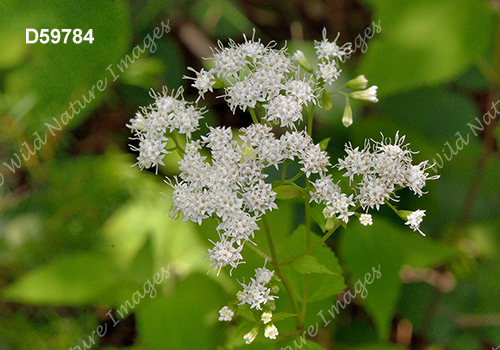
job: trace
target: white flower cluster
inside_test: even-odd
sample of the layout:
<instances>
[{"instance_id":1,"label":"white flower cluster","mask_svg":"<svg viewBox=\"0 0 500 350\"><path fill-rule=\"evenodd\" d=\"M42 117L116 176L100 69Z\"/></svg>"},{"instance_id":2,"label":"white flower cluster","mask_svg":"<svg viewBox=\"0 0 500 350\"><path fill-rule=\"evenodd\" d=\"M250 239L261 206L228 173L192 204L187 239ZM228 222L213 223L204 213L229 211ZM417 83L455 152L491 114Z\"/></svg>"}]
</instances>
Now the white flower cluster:
<instances>
[{"instance_id":1,"label":"white flower cluster","mask_svg":"<svg viewBox=\"0 0 500 350\"><path fill-rule=\"evenodd\" d=\"M178 212L183 212L184 221L189 220L201 224L203 219L216 216L220 222L217 228L220 233L221 241L213 243L215 247L208 250L209 261L219 274L221 268L228 265L235 269L242 259L241 251L245 243L254 237L254 231L258 230L257 222L264 213L277 207L275 202L276 194L272 189L271 184L264 182L267 175L262 172L267 167L272 166L277 167L287 159L299 159L302 166L301 170L308 176L326 171L329 164L326 152L320 150L319 146L314 144L311 137L304 132L287 132L278 139L271 131L271 127L260 124L254 124L241 130L241 144L233 139L232 129L221 127L213 128L200 140L189 142L185 149L184 157L179 163L180 179L173 185L173 204L171 216L176 216ZM202 144L211 152L210 162L201 153ZM248 156L244 156L243 150L251 150Z\"/></svg>"},{"instance_id":2,"label":"white flower cluster","mask_svg":"<svg viewBox=\"0 0 500 350\"><path fill-rule=\"evenodd\" d=\"M134 139L139 140L139 147L131 146L131 149L140 153L137 159L137 164L141 169L145 168L156 167L156 172L158 169L158 165L165 165L162 160L167 152L166 147L168 139L165 134L176 131L181 134L185 134L189 138L194 131L198 129L199 125L199 121L204 113L203 109L199 109L184 100L182 96L182 88L179 89L176 94L168 95L168 91L164 87L163 94L151 92L151 96L155 99L154 103L146 108L142 108L141 112L137 112L135 117L130 120L130 125L127 125L135 135Z\"/></svg>"},{"instance_id":3,"label":"white flower cluster","mask_svg":"<svg viewBox=\"0 0 500 350\"><path fill-rule=\"evenodd\" d=\"M296 129L295 123L302 119L302 113L303 105L309 102L316 104L317 100L315 84L310 80L298 78L299 74L297 67L286 53L286 48L279 50L274 49L272 44L265 46L259 41L249 40L245 37L245 43L237 44L231 40L227 48L219 41L219 47L214 51L213 59L216 66L208 71L201 70L198 74L194 69L188 68L196 74L196 78L184 77L195 81L192 86L198 89L200 97L204 98L204 93L212 89L218 78L224 83L225 91L224 97L233 114L238 107L244 111L248 108L255 108L259 102L267 110L265 121Z\"/></svg>"},{"instance_id":4,"label":"white flower cluster","mask_svg":"<svg viewBox=\"0 0 500 350\"><path fill-rule=\"evenodd\" d=\"M368 141L362 150L357 147L353 149L350 143L346 145L347 156L343 159L339 159L337 166L339 170L346 170L343 176L348 177L350 184L356 180L356 195L352 194L348 197L340 192L340 187L333 182L330 175L321 177L313 183L315 190L311 192L311 200L325 204L324 215L328 218L337 214L338 219L348 222L348 217L354 213L349 207L361 207L365 210L376 208L377 209L387 201L391 199L391 195L398 189L407 187L419 196L425 194L422 190L428 180L436 180L439 176L430 176L425 171L429 169L428 161L424 161L417 165L412 165L412 152L404 142L405 136L401 137L396 133L394 144L388 138L378 142L373 141L373 148ZM408 216L408 224L412 229L422 232L418 229L425 211L419 210ZM360 220L363 225L372 225L372 217L362 213Z\"/></svg>"},{"instance_id":5,"label":"white flower cluster","mask_svg":"<svg viewBox=\"0 0 500 350\"><path fill-rule=\"evenodd\" d=\"M239 306L248 303L250 306L250 308L255 308L258 310L262 310L261 304L265 304L279 297L270 294L272 293L270 286L268 286L271 280L274 275L274 271L271 271L264 267L263 268L259 268L255 270L255 279L251 278L249 283L247 285L240 283L244 290L237 293L237 297L240 302Z\"/></svg>"},{"instance_id":6,"label":"white flower cluster","mask_svg":"<svg viewBox=\"0 0 500 350\"><path fill-rule=\"evenodd\" d=\"M297 160L301 167L300 171L309 179L315 173L319 177L313 184L315 189L311 194L311 200L325 204L324 216L328 218L335 217L347 223L357 207L377 207L390 197L396 186L408 186L421 196L427 175L425 162L415 166L411 165L411 152L400 145L404 138L396 139L396 145L376 144L373 153L367 147L361 151L348 146L346 159L339 162L338 169L346 169L351 182L358 175L364 180L358 183L358 194L344 195L328 173L331 168L329 157L305 130L297 131L302 119L303 108L315 107L326 83L313 74L301 78L300 66L307 66L309 62L298 62L290 58L285 49L276 50L273 44L265 46L261 42L246 38L243 44L237 44L231 40L226 48L219 41L219 47L213 51L214 69L197 71L189 69L197 74L192 85L199 91L198 100L215 88L224 88L224 97L233 113L237 107L243 110L249 109L255 122L251 126L240 129L236 137L229 127L210 127L207 134L195 139L194 134L205 111L184 100L181 89L168 95L166 88L162 93L151 93L156 102L137 113L128 126L140 144L131 148L139 153L137 163L141 169L164 165L163 157L174 150L183 156L179 163L180 176L173 183L170 179L166 182L173 188L171 218L183 213L183 221L190 220L199 224L206 218L216 218L219 222L217 228L220 239L206 254L213 269L219 274L222 268L228 265L235 269L243 261L242 250L245 243L253 240L255 231L260 229L257 223L266 212L277 208L276 195L271 184L266 182L265 168L273 166L277 169L283 162ZM315 42L319 64L337 64L349 56L352 50L350 43L340 47L334 42L329 42L324 31L322 42ZM355 91L352 98L376 102L376 86L364 91ZM353 89L366 88L367 78L359 76L345 85ZM277 137L272 131L272 125L286 126L289 130ZM186 142L184 149L177 137L185 134ZM169 138L174 141L175 147L166 149ZM253 110L260 106L260 122ZM297 53L294 57L304 61L305 55ZM314 70L305 68L310 74Z\"/></svg>"},{"instance_id":7,"label":"white flower cluster","mask_svg":"<svg viewBox=\"0 0 500 350\"><path fill-rule=\"evenodd\" d=\"M322 32L323 36L323 41L315 41L315 48L319 60L318 67L315 73L318 79L322 79L326 83L331 85L335 81L337 80L341 72L338 65L338 60L345 62L346 58L350 57L352 50L352 43L346 43L340 48L336 42L340 35L340 32L332 43L328 41L326 29L325 27Z\"/></svg>"}]
</instances>

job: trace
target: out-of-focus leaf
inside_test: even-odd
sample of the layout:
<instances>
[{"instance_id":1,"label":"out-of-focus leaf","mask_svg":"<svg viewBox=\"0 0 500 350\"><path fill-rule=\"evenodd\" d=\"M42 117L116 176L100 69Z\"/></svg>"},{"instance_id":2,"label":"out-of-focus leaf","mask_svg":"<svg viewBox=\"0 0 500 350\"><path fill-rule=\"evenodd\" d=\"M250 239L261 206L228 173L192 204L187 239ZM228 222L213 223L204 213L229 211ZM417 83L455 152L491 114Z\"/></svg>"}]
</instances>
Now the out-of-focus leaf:
<instances>
[{"instance_id":1,"label":"out-of-focus leaf","mask_svg":"<svg viewBox=\"0 0 500 350\"><path fill-rule=\"evenodd\" d=\"M110 296L118 280L118 275L108 257L85 253L59 259L32 271L2 290L3 298L8 300L22 303L60 306L69 305L81 305L101 303L105 300L112 300Z\"/></svg>"},{"instance_id":2,"label":"out-of-focus leaf","mask_svg":"<svg viewBox=\"0 0 500 350\"><path fill-rule=\"evenodd\" d=\"M308 332L304 332L302 336L296 337L288 340L284 342L281 346L282 349L299 349L320 350L324 350L325 348L312 341L311 341L306 338Z\"/></svg>"},{"instance_id":3,"label":"out-of-focus leaf","mask_svg":"<svg viewBox=\"0 0 500 350\"><path fill-rule=\"evenodd\" d=\"M160 295L137 311L137 326L139 332L150 350L165 349L166 345L173 349L215 349L218 344L222 343L222 336L218 319L219 315L218 310L227 302L223 292L218 285L205 275L193 274L179 284L171 295L167 296ZM197 300L201 302L193 302Z\"/></svg>"},{"instance_id":4,"label":"out-of-focus leaf","mask_svg":"<svg viewBox=\"0 0 500 350\"><path fill-rule=\"evenodd\" d=\"M394 344L386 343L388 344L368 344L356 347L350 348L347 349L351 350L401 350L406 349L402 347Z\"/></svg>"},{"instance_id":5,"label":"out-of-focus leaf","mask_svg":"<svg viewBox=\"0 0 500 350\"><path fill-rule=\"evenodd\" d=\"M115 74L121 74L116 65L124 58L129 38L128 13L123 0L105 1L83 1L69 2L61 0L53 1L45 0L33 2L21 2L9 0L2 2L3 8L0 12L0 32L9 34L10 45L15 48L22 44L26 49L25 64L9 72L6 78L5 89L6 93L16 96L24 96L28 94L36 94L37 104L22 118L22 125L32 132L37 131L41 134L47 130L45 123L57 125L53 118L57 119L63 128L65 120L70 125L78 125L105 96L114 79L107 67L111 66ZM73 42L73 32L68 36L66 44L62 43L66 34L61 32L61 42L41 44L39 40L36 44L26 44L26 28L33 28L39 31L43 28L74 29L82 29L82 38L92 28L94 40L91 44L86 41L77 44ZM7 41L0 42L0 52L7 52L11 51ZM67 111L72 118L63 115Z\"/></svg>"},{"instance_id":6,"label":"out-of-focus leaf","mask_svg":"<svg viewBox=\"0 0 500 350\"><path fill-rule=\"evenodd\" d=\"M360 283L366 288L367 294L365 301L367 310L374 321L381 339L387 340L389 335L390 323L400 295L401 283L399 272L404 263L420 268L434 266L452 258L457 254L456 250L409 231L407 234L401 233L399 228L393 224L381 218L376 217L372 226L365 227L360 225L354 225L347 231L342 234L340 254L351 274L351 284Z\"/></svg>"},{"instance_id":7,"label":"out-of-focus leaf","mask_svg":"<svg viewBox=\"0 0 500 350\"><path fill-rule=\"evenodd\" d=\"M373 19L376 24L380 21L381 30L368 43L368 51L363 54L361 63L358 69L374 84L379 86L378 92L379 96L387 95L427 85L434 85L451 79L459 75L485 53L488 48L493 30L493 12L487 3L479 0L461 0L450 2L443 0L426 0L417 2L405 1L369 1L374 7Z\"/></svg>"},{"instance_id":8,"label":"out-of-focus leaf","mask_svg":"<svg viewBox=\"0 0 500 350\"><path fill-rule=\"evenodd\" d=\"M103 230L106 239L108 251L116 258L118 263L123 266L129 266L147 239L151 239L155 267L170 265L177 273L186 274L194 270L208 271L208 264L198 264L204 255L199 252L206 250L207 242L202 242L197 235L192 222L182 222L181 219L173 220L169 218L169 214L164 212L170 207L171 203L161 201L160 198L165 196L160 193L171 194L171 189L151 183L151 187L139 196L123 205L104 225Z\"/></svg>"}]
</instances>

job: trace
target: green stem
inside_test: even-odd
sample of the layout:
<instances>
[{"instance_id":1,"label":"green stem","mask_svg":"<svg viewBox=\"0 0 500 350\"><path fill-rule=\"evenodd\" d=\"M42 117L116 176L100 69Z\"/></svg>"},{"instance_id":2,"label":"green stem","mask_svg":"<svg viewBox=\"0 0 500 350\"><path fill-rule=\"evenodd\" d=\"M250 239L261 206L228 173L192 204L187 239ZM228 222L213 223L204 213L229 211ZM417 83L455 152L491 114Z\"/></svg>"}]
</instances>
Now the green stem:
<instances>
[{"instance_id":1,"label":"green stem","mask_svg":"<svg viewBox=\"0 0 500 350\"><path fill-rule=\"evenodd\" d=\"M309 136L312 136L313 121L315 105L313 104L309 110L308 108L308 128L307 132Z\"/></svg>"},{"instance_id":2,"label":"green stem","mask_svg":"<svg viewBox=\"0 0 500 350\"><path fill-rule=\"evenodd\" d=\"M177 139L177 133L175 132L174 131L171 135L176 147L175 147L180 156L183 157L185 152L184 148L180 145Z\"/></svg>"},{"instance_id":3,"label":"green stem","mask_svg":"<svg viewBox=\"0 0 500 350\"><path fill-rule=\"evenodd\" d=\"M255 246L251 243L249 243L244 246L247 247L251 250L253 251L264 259L270 261L273 259L270 257Z\"/></svg>"},{"instance_id":4,"label":"green stem","mask_svg":"<svg viewBox=\"0 0 500 350\"><path fill-rule=\"evenodd\" d=\"M298 303L291 285L280 264L280 262L277 256L276 250L273 238L271 233L268 216L265 213L262 217L262 220L267 239L271 254L271 258L270 262L274 267L279 278L280 278L284 285L292 306L293 311L296 315L296 325L297 329L303 329L303 323L300 317L301 312L299 308Z\"/></svg>"},{"instance_id":5,"label":"green stem","mask_svg":"<svg viewBox=\"0 0 500 350\"><path fill-rule=\"evenodd\" d=\"M306 248L310 249L311 243L311 224L310 201L310 195L308 192L304 197L305 213L306 235ZM302 299L302 308L300 316L303 324L304 322L307 308L310 283L310 274L306 274L305 277L303 294ZM309 183L309 180L306 181Z\"/></svg>"},{"instance_id":6,"label":"green stem","mask_svg":"<svg viewBox=\"0 0 500 350\"><path fill-rule=\"evenodd\" d=\"M255 110L253 108L249 108L249 111L250 113L254 124L259 124L259 122L256 115Z\"/></svg>"}]
</instances>

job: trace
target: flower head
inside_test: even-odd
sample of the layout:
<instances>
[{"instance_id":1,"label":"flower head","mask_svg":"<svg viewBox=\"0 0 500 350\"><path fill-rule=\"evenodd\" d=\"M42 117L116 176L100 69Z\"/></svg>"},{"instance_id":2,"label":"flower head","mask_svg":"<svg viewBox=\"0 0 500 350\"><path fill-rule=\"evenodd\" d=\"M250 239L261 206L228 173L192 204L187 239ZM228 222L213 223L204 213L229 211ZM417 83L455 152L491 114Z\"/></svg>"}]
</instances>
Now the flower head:
<instances>
[{"instance_id":1,"label":"flower head","mask_svg":"<svg viewBox=\"0 0 500 350\"><path fill-rule=\"evenodd\" d=\"M231 321L234 315L234 313L228 306L224 306L220 311L219 309L220 318L219 316L219 321Z\"/></svg>"},{"instance_id":2,"label":"flower head","mask_svg":"<svg viewBox=\"0 0 500 350\"><path fill-rule=\"evenodd\" d=\"M417 210L407 215L407 221L405 224L410 226L410 228L421 233L424 237L425 235L420 229L420 224L423 220L423 218L425 215L425 210Z\"/></svg>"}]
</instances>

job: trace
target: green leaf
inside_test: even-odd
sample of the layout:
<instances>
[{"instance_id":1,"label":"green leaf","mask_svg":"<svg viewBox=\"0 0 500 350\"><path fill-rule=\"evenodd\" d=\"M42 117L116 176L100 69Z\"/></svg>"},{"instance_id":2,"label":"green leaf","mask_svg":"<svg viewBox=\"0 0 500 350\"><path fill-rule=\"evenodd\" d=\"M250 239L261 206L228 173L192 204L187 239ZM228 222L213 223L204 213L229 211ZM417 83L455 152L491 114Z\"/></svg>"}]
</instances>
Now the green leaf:
<instances>
[{"instance_id":1,"label":"green leaf","mask_svg":"<svg viewBox=\"0 0 500 350\"><path fill-rule=\"evenodd\" d=\"M323 274L335 274L330 271L323 265L319 263L316 257L309 255L304 256L295 261L291 264L294 269L298 272L304 274L314 273Z\"/></svg>"},{"instance_id":2,"label":"green leaf","mask_svg":"<svg viewBox=\"0 0 500 350\"><path fill-rule=\"evenodd\" d=\"M342 276L342 271L334 252L324 244L310 254L317 259L318 263L324 266L330 271L334 273L333 275L317 274L313 274L309 275L309 296L308 300L312 302L324 299L343 291L345 287L344 280ZM306 246L306 231L305 226L300 225L286 241L288 249L283 253L285 258L292 257L303 252ZM283 268L291 283L295 293L299 301L301 300L305 281L305 275L296 271L292 266L285 265ZM312 244L320 238L312 234L311 241Z\"/></svg>"},{"instance_id":3,"label":"green leaf","mask_svg":"<svg viewBox=\"0 0 500 350\"><path fill-rule=\"evenodd\" d=\"M117 284L119 278L110 261L107 257L93 254L79 254L52 261L51 263L33 270L2 290L3 298L11 301L29 304L48 305L56 306L98 304L106 300L112 301L113 291Z\"/></svg>"},{"instance_id":4,"label":"green leaf","mask_svg":"<svg viewBox=\"0 0 500 350\"><path fill-rule=\"evenodd\" d=\"M218 311L225 303L225 294L211 278L201 274L193 274L180 282L173 293L168 296L159 295L153 300L137 309L136 318L138 331L150 350L170 348L175 349L215 349L217 344L221 343L224 338L218 319L219 315ZM197 300L203 302L193 302Z\"/></svg>"},{"instance_id":5,"label":"green leaf","mask_svg":"<svg viewBox=\"0 0 500 350\"><path fill-rule=\"evenodd\" d=\"M399 274L401 267L405 264L421 268L435 266L453 258L458 252L454 249L433 241L427 237L423 237L406 228L400 228L382 218L376 217L372 226L365 227L359 224L350 226L349 230L343 232L341 237L340 254L350 273L351 285L358 289L366 289L364 301L368 312L376 325L380 339L384 340L388 339L391 321L398 302L401 289L401 281Z\"/></svg>"},{"instance_id":6,"label":"green leaf","mask_svg":"<svg viewBox=\"0 0 500 350\"><path fill-rule=\"evenodd\" d=\"M297 314L283 312L279 312L277 313L273 313L272 321L275 322L277 322L291 317L295 317L296 315Z\"/></svg>"},{"instance_id":7,"label":"green leaf","mask_svg":"<svg viewBox=\"0 0 500 350\"><path fill-rule=\"evenodd\" d=\"M304 350L302 349L317 350L322 350L326 349L316 343L305 338L307 334L305 330L302 335L294 338L292 338L286 341L281 345L280 349L299 349Z\"/></svg>"},{"instance_id":8,"label":"green leaf","mask_svg":"<svg viewBox=\"0 0 500 350\"><path fill-rule=\"evenodd\" d=\"M378 94L382 96L427 85L436 85L454 78L464 71L478 59L485 54L490 44L493 31L493 12L488 4L479 0L459 0L452 2L444 0L424 0L415 2L409 1L402 2L394 1L370 1L374 8L374 22L379 23L381 28L380 33L374 33L373 39L369 40L364 47L366 52L362 56L362 61L358 71L367 76L371 84L379 86ZM358 51L362 43L358 38ZM372 32L377 28L371 26Z\"/></svg>"},{"instance_id":9,"label":"green leaf","mask_svg":"<svg viewBox=\"0 0 500 350\"><path fill-rule=\"evenodd\" d=\"M277 199L286 200L292 199L297 197L301 197L301 195L299 191L294 187L290 185L279 185L281 186L274 187L272 191L276 192L276 197Z\"/></svg>"},{"instance_id":10,"label":"green leaf","mask_svg":"<svg viewBox=\"0 0 500 350\"><path fill-rule=\"evenodd\" d=\"M348 349L351 350L403 350L406 348L394 344L388 343L386 344L368 344L356 347L350 348Z\"/></svg>"}]
</instances>

